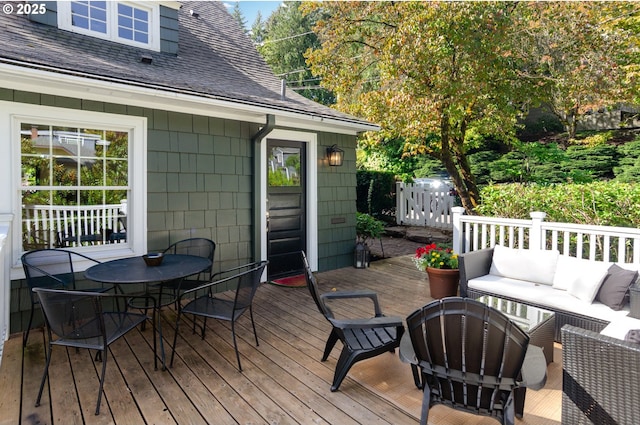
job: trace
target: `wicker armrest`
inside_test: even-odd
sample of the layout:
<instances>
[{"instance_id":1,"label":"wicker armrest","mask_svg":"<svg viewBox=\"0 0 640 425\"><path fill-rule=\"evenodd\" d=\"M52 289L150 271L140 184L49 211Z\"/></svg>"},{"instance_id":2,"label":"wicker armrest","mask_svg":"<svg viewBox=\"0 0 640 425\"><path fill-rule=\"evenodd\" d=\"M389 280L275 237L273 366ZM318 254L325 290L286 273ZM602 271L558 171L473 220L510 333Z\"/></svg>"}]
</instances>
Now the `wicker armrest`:
<instances>
[{"instance_id":1,"label":"wicker armrest","mask_svg":"<svg viewBox=\"0 0 640 425\"><path fill-rule=\"evenodd\" d=\"M640 423L640 413L638 409L640 402L640 381L638 377L640 365L640 344L628 342L569 325L564 325L561 330L562 337L563 390L562 409L562 423L633 424Z\"/></svg>"},{"instance_id":2,"label":"wicker armrest","mask_svg":"<svg viewBox=\"0 0 640 425\"><path fill-rule=\"evenodd\" d=\"M493 247L461 254L459 257L460 281L460 295L463 297L467 297L468 281L475 278L489 274L491 266L493 254Z\"/></svg>"}]
</instances>

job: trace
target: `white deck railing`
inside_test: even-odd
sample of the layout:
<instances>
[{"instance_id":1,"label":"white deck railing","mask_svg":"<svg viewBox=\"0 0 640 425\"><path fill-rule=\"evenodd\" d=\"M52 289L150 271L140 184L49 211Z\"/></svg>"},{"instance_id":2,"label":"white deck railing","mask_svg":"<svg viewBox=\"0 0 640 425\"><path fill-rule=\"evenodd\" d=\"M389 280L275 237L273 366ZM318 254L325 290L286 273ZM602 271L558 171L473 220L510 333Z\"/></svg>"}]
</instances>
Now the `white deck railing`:
<instances>
[{"instance_id":1,"label":"white deck railing","mask_svg":"<svg viewBox=\"0 0 640 425\"><path fill-rule=\"evenodd\" d=\"M455 197L450 195L448 190L440 190L413 184L398 182L396 185L396 222L400 225L405 225L426 226L445 229L451 229L453 225L452 215L451 210L454 205L454 201Z\"/></svg>"},{"instance_id":2,"label":"white deck railing","mask_svg":"<svg viewBox=\"0 0 640 425\"><path fill-rule=\"evenodd\" d=\"M73 247L85 244L104 243L114 243L126 241L126 225L125 204L112 204L108 205L82 206L78 207L68 206L31 205L23 206L23 243L26 249L62 247Z\"/></svg>"},{"instance_id":3,"label":"white deck railing","mask_svg":"<svg viewBox=\"0 0 640 425\"><path fill-rule=\"evenodd\" d=\"M628 263L640 263L640 229L552 222L544 222L545 212L532 212L528 220L464 215L464 207L453 207L453 250L462 253L491 247L497 244L515 248L530 249L549 249L558 250L560 254L597 261Z\"/></svg>"}]
</instances>

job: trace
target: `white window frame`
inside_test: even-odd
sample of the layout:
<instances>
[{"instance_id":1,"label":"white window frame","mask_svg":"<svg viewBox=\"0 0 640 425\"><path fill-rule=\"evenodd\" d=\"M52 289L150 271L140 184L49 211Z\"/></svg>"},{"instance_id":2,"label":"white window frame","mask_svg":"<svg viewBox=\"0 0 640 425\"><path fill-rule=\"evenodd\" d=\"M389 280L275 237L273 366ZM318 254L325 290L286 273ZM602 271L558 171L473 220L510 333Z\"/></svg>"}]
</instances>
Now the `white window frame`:
<instances>
[{"instance_id":1,"label":"white window frame","mask_svg":"<svg viewBox=\"0 0 640 425\"><path fill-rule=\"evenodd\" d=\"M305 250L308 259L313 270L317 270L318 260L318 228L317 205L318 159L317 155L318 137L316 133L278 129L274 129L266 136L260 145L260 172L262 176L260 191L260 214L261 220L259 229L265 229L260 248L260 259L267 260L267 237L266 233L267 225L266 219L267 215L267 160L268 156L267 143L269 139L299 142L306 143L306 206L306 235L307 239Z\"/></svg>"},{"instance_id":2,"label":"white window frame","mask_svg":"<svg viewBox=\"0 0 640 425\"><path fill-rule=\"evenodd\" d=\"M42 106L0 101L0 134L9 135L3 142L9 145L10 153L4 158L0 158L0 167L6 164L10 169L10 184L0 186L0 198L10 200L10 210L13 215L11 242L12 260L11 280L25 277L19 260L22 254L21 154L20 140L21 123L37 123L58 126L68 126L82 128L94 128L129 132L129 196L127 200L127 238L126 243L111 244L71 248L101 261L145 254L147 245L147 117L140 117ZM82 263L78 270L84 270Z\"/></svg>"},{"instance_id":3,"label":"white window frame","mask_svg":"<svg viewBox=\"0 0 640 425\"><path fill-rule=\"evenodd\" d=\"M105 34L78 27L72 25L71 5L71 1L59 1L57 13L58 23L59 28L73 32L112 41L119 43L152 50L156 51L160 51L160 5L155 2L129 1L117 1L107 0L107 33ZM149 38L148 43L143 43L118 37L118 4L123 4L132 7L145 10L149 13L149 20L148 24Z\"/></svg>"}]
</instances>

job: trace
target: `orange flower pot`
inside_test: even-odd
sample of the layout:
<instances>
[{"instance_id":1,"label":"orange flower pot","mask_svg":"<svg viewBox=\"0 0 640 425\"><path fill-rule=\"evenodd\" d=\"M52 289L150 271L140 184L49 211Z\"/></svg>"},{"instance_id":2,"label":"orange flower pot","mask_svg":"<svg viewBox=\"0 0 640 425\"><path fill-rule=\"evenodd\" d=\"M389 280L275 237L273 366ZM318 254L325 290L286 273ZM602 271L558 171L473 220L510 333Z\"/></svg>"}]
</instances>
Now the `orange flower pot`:
<instances>
[{"instance_id":1,"label":"orange flower pot","mask_svg":"<svg viewBox=\"0 0 640 425\"><path fill-rule=\"evenodd\" d=\"M432 298L437 299L446 297L457 296L459 285L459 269L442 269L427 267L426 270L429 280L430 294Z\"/></svg>"}]
</instances>

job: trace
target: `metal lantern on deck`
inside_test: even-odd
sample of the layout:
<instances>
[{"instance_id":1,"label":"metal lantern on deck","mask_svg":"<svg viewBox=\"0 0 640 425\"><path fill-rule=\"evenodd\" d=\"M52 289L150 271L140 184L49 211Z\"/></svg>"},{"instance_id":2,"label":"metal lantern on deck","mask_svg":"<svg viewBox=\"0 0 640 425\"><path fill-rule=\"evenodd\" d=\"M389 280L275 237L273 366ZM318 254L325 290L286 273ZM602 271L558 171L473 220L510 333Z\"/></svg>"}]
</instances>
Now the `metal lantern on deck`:
<instances>
[{"instance_id":1,"label":"metal lantern on deck","mask_svg":"<svg viewBox=\"0 0 640 425\"><path fill-rule=\"evenodd\" d=\"M353 264L355 268L360 268L360 269L369 267L370 259L370 252L369 248L365 243L361 242L357 242L354 251L354 262Z\"/></svg>"}]
</instances>

